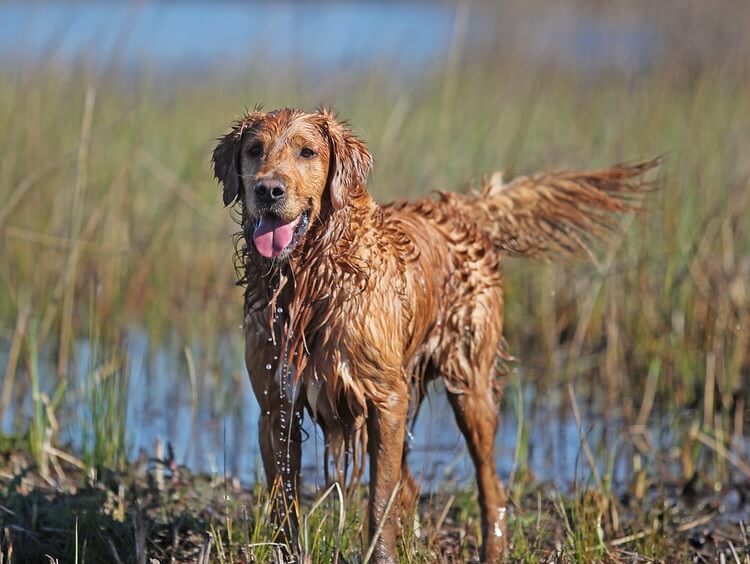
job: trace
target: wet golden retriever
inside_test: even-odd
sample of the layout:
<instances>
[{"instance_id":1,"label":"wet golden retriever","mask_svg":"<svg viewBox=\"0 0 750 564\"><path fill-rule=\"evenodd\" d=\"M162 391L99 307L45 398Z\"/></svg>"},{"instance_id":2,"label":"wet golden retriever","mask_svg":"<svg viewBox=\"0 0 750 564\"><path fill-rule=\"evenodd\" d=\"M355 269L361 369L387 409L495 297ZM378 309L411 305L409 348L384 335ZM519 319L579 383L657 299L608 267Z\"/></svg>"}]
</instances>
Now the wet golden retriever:
<instances>
[{"instance_id":1,"label":"wet golden retriever","mask_svg":"<svg viewBox=\"0 0 750 564\"><path fill-rule=\"evenodd\" d=\"M475 465L481 513L483 562L500 560L507 549L507 499L496 469L493 447L498 421L497 363L503 355L503 296L499 263L504 255L539 255L550 257L588 253L588 241L614 226L614 213L632 210L651 184L642 180L642 175L657 164L657 160L593 171L548 173L514 179L505 185L498 174L485 182L481 192L464 194L439 192L434 197L379 205L366 189L373 160L365 144L330 112L283 109L265 113L255 109L237 120L213 151L214 173L223 186L223 204L240 206L242 234L238 249L241 282L245 285L246 365L260 407L259 440L266 477L275 498L275 516L292 551L297 548L297 493L300 471L302 416L306 410L321 427L340 481L347 475L345 459L358 432L365 429L369 456L369 534L374 543L373 560L383 562L397 561L398 505L414 495L416 484L406 466L405 433L409 419L417 415L427 382L440 377Z\"/></svg>"}]
</instances>

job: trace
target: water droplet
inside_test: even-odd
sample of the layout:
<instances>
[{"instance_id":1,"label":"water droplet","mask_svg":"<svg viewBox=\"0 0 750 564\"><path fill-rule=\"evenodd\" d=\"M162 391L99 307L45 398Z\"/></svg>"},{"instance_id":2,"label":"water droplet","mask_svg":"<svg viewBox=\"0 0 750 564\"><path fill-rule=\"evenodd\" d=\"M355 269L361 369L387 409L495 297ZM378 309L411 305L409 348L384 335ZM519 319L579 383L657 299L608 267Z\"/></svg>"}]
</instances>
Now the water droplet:
<instances>
[{"instance_id":1,"label":"water droplet","mask_svg":"<svg viewBox=\"0 0 750 564\"><path fill-rule=\"evenodd\" d=\"M280 314L283 313L283 309L280 307L278 307L276 311L276 312Z\"/></svg>"},{"instance_id":2,"label":"water droplet","mask_svg":"<svg viewBox=\"0 0 750 564\"><path fill-rule=\"evenodd\" d=\"M272 367L270 363L269 363L265 365L266 370L271 370Z\"/></svg>"},{"instance_id":3,"label":"water droplet","mask_svg":"<svg viewBox=\"0 0 750 564\"><path fill-rule=\"evenodd\" d=\"M499 538L503 536L502 526L501 523L505 518L506 508L502 507L498 509L498 518L494 525L494 535Z\"/></svg>"}]
</instances>

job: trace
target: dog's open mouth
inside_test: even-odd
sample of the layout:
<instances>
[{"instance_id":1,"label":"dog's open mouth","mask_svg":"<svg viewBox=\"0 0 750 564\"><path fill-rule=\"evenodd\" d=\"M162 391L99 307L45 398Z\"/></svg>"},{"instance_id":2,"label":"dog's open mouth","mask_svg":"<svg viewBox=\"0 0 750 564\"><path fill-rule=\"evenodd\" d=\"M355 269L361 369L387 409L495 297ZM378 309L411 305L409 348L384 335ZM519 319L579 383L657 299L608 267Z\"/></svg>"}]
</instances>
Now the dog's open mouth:
<instances>
[{"instance_id":1,"label":"dog's open mouth","mask_svg":"<svg viewBox=\"0 0 750 564\"><path fill-rule=\"evenodd\" d=\"M253 240L256 248L261 255L267 258L277 258L291 251L305 232L309 224L310 213L308 209L291 221L287 221L271 213L264 213L257 219L253 234Z\"/></svg>"}]
</instances>

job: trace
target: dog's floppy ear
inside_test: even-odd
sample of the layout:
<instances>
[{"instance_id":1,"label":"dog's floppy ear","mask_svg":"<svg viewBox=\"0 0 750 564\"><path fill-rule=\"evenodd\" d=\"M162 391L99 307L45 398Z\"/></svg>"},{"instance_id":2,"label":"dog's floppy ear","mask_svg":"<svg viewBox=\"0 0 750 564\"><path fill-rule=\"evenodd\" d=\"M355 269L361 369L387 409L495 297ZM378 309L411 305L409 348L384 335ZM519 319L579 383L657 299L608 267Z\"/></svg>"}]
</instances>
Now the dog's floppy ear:
<instances>
[{"instance_id":1,"label":"dog's floppy ear","mask_svg":"<svg viewBox=\"0 0 750 564\"><path fill-rule=\"evenodd\" d=\"M331 205L336 210L342 209L346 204L353 190L365 188L367 178L372 168L373 159L364 142L353 134L345 123L339 122L329 110L322 109L318 111L323 118L322 126L329 145L329 163L328 182Z\"/></svg>"},{"instance_id":2,"label":"dog's floppy ear","mask_svg":"<svg viewBox=\"0 0 750 564\"><path fill-rule=\"evenodd\" d=\"M225 207L235 203L242 195L243 188L240 177L240 153L242 145L243 134L261 120L264 114L258 110L254 110L233 122L231 131L219 139L212 156L212 160L215 178L223 185L223 200Z\"/></svg>"}]
</instances>

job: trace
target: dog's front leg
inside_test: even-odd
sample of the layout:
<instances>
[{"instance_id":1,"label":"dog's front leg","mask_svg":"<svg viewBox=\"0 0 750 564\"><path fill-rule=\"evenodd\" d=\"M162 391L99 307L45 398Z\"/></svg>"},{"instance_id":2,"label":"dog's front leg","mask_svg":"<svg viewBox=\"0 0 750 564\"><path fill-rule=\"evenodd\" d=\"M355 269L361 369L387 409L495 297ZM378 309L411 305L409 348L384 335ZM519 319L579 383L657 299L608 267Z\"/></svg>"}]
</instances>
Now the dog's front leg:
<instances>
[{"instance_id":1,"label":"dog's front leg","mask_svg":"<svg viewBox=\"0 0 750 564\"><path fill-rule=\"evenodd\" d=\"M370 457L369 535L370 541L377 535L371 561L386 563L397 562L397 537L398 533L399 497L397 489L400 485L403 447L407 420L408 394L404 385L404 389L393 390L385 401L378 403L372 402L368 407L368 419L367 423L369 438L368 450Z\"/></svg>"},{"instance_id":2,"label":"dog's front leg","mask_svg":"<svg viewBox=\"0 0 750 564\"><path fill-rule=\"evenodd\" d=\"M301 402L294 402L292 398L281 398L277 389L274 395L270 389L267 394L263 393L259 402L261 406L261 413L259 421L259 435L260 449L269 490L272 496L274 521L279 527L277 540L285 544L292 552L298 552L299 548L297 498L300 476L301 454L301 429L303 413Z\"/></svg>"}]
</instances>

